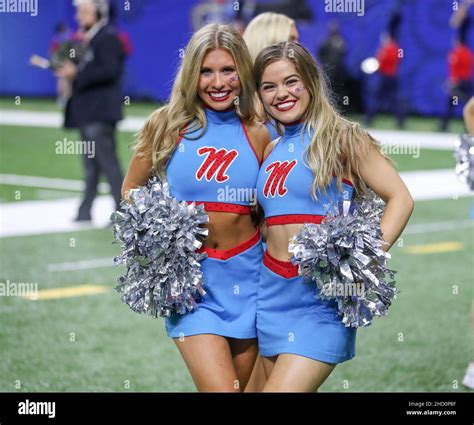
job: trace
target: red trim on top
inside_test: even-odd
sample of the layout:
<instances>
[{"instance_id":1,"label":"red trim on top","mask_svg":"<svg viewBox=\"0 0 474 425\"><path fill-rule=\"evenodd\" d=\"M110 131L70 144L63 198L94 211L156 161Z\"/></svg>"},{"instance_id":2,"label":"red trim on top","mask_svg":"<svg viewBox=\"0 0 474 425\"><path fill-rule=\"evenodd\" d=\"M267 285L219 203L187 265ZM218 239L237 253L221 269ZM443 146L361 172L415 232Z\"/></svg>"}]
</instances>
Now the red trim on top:
<instances>
[{"instance_id":1,"label":"red trim on top","mask_svg":"<svg viewBox=\"0 0 474 425\"><path fill-rule=\"evenodd\" d=\"M260 239L260 232L258 228L254 235L248 240L234 247L227 250L219 250L207 247L200 248L197 252L200 253L204 252L207 253L209 258L213 258L222 260L226 260L243 252L249 249L258 243Z\"/></svg>"},{"instance_id":2,"label":"red trim on top","mask_svg":"<svg viewBox=\"0 0 474 425\"><path fill-rule=\"evenodd\" d=\"M247 132L247 130L244 123L242 119L241 120L241 124L243 128L246 138L251 148L254 153L256 158L259 165L261 165L263 161L260 160L256 151L254 147L251 142Z\"/></svg>"},{"instance_id":3,"label":"red trim on top","mask_svg":"<svg viewBox=\"0 0 474 425\"><path fill-rule=\"evenodd\" d=\"M272 271L277 274L285 278L291 278L299 276L298 270L298 266L292 264L291 261L285 261L279 260L270 255L267 250L264 253L263 264Z\"/></svg>"},{"instance_id":4,"label":"red trim on top","mask_svg":"<svg viewBox=\"0 0 474 425\"><path fill-rule=\"evenodd\" d=\"M295 214L289 215L282 215L269 217L265 220L267 226L279 225L290 224L298 224L309 223L320 224L326 216L324 215Z\"/></svg>"},{"instance_id":5,"label":"red trim on top","mask_svg":"<svg viewBox=\"0 0 474 425\"><path fill-rule=\"evenodd\" d=\"M195 201L185 201L189 204L193 202L197 205L204 205L206 211L211 212L228 212L240 214L247 215L251 213L251 207L249 206L237 204L217 202Z\"/></svg>"},{"instance_id":6,"label":"red trim on top","mask_svg":"<svg viewBox=\"0 0 474 425\"><path fill-rule=\"evenodd\" d=\"M353 183L349 180L344 178L342 178L342 182L351 186L354 187ZM333 177L336 177L335 173L334 175L333 173Z\"/></svg>"},{"instance_id":7,"label":"red trim on top","mask_svg":"<svg viewBox=\"0 0 474 425\"><path fill-rule=\"evenodd\" d=\"M181 132L178 134L180 135L178 140L177 145L179 145L183 138L186 133L187 128L190 123L188 122Z\"/></svg>"}]
</instances>

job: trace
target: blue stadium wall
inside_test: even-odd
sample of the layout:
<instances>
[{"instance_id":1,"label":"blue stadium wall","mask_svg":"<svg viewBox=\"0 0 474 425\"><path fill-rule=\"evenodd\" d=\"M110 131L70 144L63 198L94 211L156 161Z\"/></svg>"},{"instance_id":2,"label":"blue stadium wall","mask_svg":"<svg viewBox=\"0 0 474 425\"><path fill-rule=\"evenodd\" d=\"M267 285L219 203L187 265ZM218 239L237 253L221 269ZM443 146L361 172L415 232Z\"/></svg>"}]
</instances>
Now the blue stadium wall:
<instances>
[{"instance_id":1,"label":"blue stadium wall","mask_svg":"<svg viewBox=\"0 0 474 425\"><path fill-rule=\"evenodd\" d=\"M179 52L185 45L191 34L191 9L200 2L196 0L130 0L131 10L127 12L119 11L119 27L131 36L134 50L126 65L124 92L132 98L148 98L161 101L166 100L169 95L175 71L179 61ZM447 95L444 88L447 75L447 54L453 43L454 31L449 28L448 21L453 5L453 0L406 0L402 11L404 19L400 29L400 45L404 48L405 56L401 66L401 84L403 94L412 112L428 115L439 115L444 109ZM31 53L46 55L54 27L58 22L63 21L75 28L74 9L70 0L38 0L38 16L14 13L0 13L0 96L53 96L55 92L55 79L50 73L27 65ZM314 53L327 33L327 24L330 19L338 19L348 45L347 65L354 77L360 77L359 64L365 58L374 54L378 46L380 34L386 27L397 0L365 0L365 15L362 19L354 14L329 14L324 12L325 0L306 0L313 13L313 21L309 23L299 23L301 42ZM469 45L474 46L474 28L468 34ZM116 2L120 9L125 0L121 0Z\"/></svg>"}]
</instances>

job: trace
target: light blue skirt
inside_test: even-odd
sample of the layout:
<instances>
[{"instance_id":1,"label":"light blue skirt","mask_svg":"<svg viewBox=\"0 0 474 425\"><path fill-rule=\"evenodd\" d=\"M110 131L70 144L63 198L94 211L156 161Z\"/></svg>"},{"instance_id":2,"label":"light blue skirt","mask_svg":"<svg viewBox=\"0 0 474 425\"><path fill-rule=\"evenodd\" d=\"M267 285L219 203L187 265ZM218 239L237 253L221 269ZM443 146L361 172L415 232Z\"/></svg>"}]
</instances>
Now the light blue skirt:
<instances>
[{"instance_id":1,"label":"light blue skirt","mask_svg":"<svg viewBox=\"0 0 474 425\"><path fill-rule=\"evenodd\" d=\"M263 254L262 243L258 230L251 239L229 250L221 251L208 248L203 248L209 257L201 262L201 269L204 275L204 289L206 293L199 302L196 309L182 315L175 313L169 318L165 318L166 330L169 337L178 338L200 334L215 334L227 337L242 339L256 338L256 305L257 287L260 276L260 270Z\"/></svg>"},{"instance_id":2,"label":"light blue skirt","mask_svg":"<svg viewBox=\"0 0 474 425\"><path fill-rule=\"evenodd\" d=\"M290 262L280 261L272 257L265 251L264 259L261 268L260 277L257 294L257 316L256 321L259 349L261 356L269 357L284 353L299 355L323 362L332 364L344 362L355 356L356 329L346 327L337 313L337 301L329 301L320 299L317 295L317 287L315 283L304 281L302 277L298 276L297 267Z\"/></svg>"}]
</instances>

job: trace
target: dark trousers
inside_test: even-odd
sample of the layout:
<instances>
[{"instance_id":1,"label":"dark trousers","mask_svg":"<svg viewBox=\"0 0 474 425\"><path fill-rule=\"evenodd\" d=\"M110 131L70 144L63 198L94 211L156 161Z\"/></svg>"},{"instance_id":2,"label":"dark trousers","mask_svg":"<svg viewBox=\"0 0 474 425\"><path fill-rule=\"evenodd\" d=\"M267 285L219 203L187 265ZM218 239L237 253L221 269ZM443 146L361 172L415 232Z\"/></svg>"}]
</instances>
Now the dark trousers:
<instances>
[{"instance_id":1,"label":"dark trousers","mask_svg":"<svg viewBox=\"0 0 474 425\"><path fill-rule=\"evenodd\" d=\"M440 129L445 132L448 128L449 122L455 109L454 98L457 97L458 104L463 105L474 95L474 90L473 85L471 80L460 80L450 88L449 96L444 113L441 120Z\"/></svg>"},{"instance_id":2,"label":"dark trousers","mask_svg":"<svg viewBox=\"0 0 474 425\"><path fill-rule=\"evenodd\" d=\"M381 110L385 110L395 114L396 116L398 126L401 127L404 125L405 114L398 88L398 80L396 76L391 76L381 75L373 97L369 103L366 119L366 124L371 124L375 114Z\"/></svg>"},{"instance_id":3,"label":"dark trousers","mask_svg":"<svg viewBox=\"0 0 474 425\"><path fill-rule=\"evenodd\" d=\"M110 185L112 194L114 198L116 209L119 209L121 197L121 187L123 178L116 152L115 131L115 123L101 122L93 122L79 126L82 141L93 141L95 148L95 155L89 158L90 155L82 154L86 186L84 197L79 209L78 218L90 218L92 203L97 194L97 188L101 173L104 173Z\"/></svg>"}]
</instances>

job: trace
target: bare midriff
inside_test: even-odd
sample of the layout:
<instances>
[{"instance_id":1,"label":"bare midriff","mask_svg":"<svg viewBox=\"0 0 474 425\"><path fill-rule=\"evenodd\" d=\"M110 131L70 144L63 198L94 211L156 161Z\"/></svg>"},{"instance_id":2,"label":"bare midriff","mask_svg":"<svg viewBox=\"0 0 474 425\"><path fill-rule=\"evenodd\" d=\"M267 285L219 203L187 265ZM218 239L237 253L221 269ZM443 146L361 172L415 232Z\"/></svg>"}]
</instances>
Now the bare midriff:
<instances>
[{"instance_id":1,"label":"bare midriff","mask_svg":"<svg viewBox=\"0 0 474 425\"><path fill-rule=\"evenodd\" d=\"M304 224L302 223L298 223L296 224L275 225L267 227L267 250L270 255L279 260L284 261L290 261L291 255L288 251L289 240L292 238L300 231Z\"/></svg>"},{"instance_id":2,"label":"bare midriff","mask_svg":"<svg viewBox=\"0 0 474 425\"><path fill-rule=\"evenodd\" d=\"M207 212L210 221L204 227L209 228L209 233L204 243L204 246L210 248L220 250L224 250L232 248L250 239L255 234L256 229L249 214L241 214L225 212Z\"/></svg>"}]
</instances>

